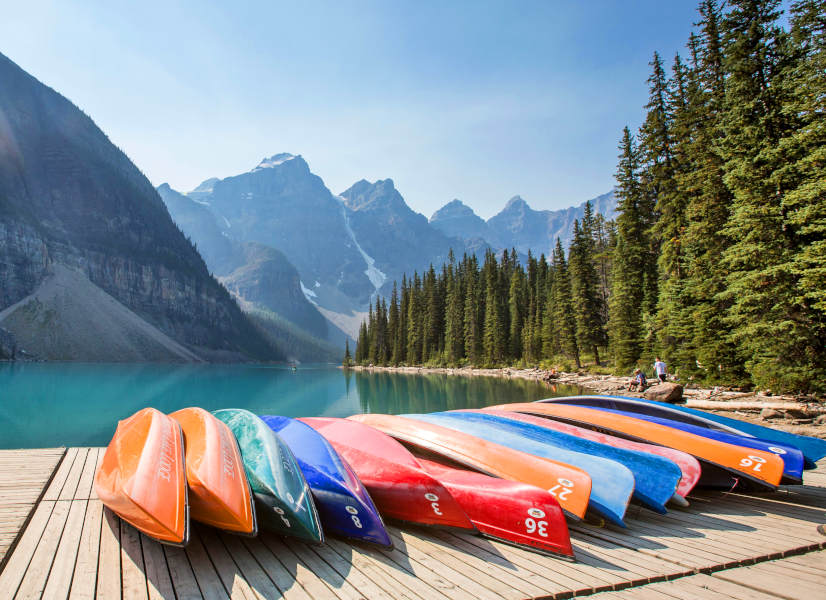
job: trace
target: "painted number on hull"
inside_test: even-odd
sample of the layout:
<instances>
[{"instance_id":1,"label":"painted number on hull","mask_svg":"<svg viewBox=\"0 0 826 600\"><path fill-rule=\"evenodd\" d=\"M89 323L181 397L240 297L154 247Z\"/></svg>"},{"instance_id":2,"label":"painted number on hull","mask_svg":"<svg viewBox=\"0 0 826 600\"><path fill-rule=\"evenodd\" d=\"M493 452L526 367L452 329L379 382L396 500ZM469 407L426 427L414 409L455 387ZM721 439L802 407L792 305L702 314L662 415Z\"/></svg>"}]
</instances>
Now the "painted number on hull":
<instances>
[{"instance_id":1,"label":"painted number on hull","mask_svg":"<svg viewBox=\"0 0 826 600\"><path fill-rule=\"evenodd\" d=\"M562 501L567 500L568 496L572 493L574 485L573 481L563 478L558 478L556 485L549 489L549 493L553 495Z\"/></svg>"},{"instance_id":2,"label":"painted number on hull","mask_svg":"<svg viewBox=\"0 0 826 600\"><path fill-rule=\"evenodd\" d=\"M285 516L285 511L279 507L274 507L274 511L278 514L283 522L287 527L291 527L291 523L290 522Z\"/></svg>"},{"instance_id":3,"label":"painted number on hull","mask_svg":"<svg viewBox=\"0 0 826 600\"><path fill-rule=\"evenodd\" d=\"M545 512L538 508L531 508L527 510L529 516L525 521L526 530L528 534L536 533L542 537L548 537L547 528L548 524L546 520L542 520L545 516Z\"/></svg>"},{"instance_id":4,"label":"painted number on hull","mask_svg":"<svg viewBox=\"0 0 826 600\"><path fill-rule=\"evenodd\" d=\"M344 508L350 515L354 525L358 528L362 528L363 526L358 515L358 510L354 507L349 505Z\"/></svg>"},{"instance_id":5,"label":"painted number on hull","mask_svg":"<svg viewBox=\"0 0 826 600\"><path fill-rule=\"evenodd\" d=\"M442 516L442 513L438 504L439 498L436 494L432 493L426 493L425 496L426 500L430 501L433 512L437 515Z\"/></svg>"},{"instance_id":6,"label":"painted number on hull","mask_svg":"<svg viewBox=\"0 0 826 600\"><path fill-rule=\"evenodd\" d=\"M753 471L761 471L762 464L767 463L765 459L758 456L750 455L747 457L740 460L740 466L745 467L751 467Z\"/></svg>"}]
</instances>

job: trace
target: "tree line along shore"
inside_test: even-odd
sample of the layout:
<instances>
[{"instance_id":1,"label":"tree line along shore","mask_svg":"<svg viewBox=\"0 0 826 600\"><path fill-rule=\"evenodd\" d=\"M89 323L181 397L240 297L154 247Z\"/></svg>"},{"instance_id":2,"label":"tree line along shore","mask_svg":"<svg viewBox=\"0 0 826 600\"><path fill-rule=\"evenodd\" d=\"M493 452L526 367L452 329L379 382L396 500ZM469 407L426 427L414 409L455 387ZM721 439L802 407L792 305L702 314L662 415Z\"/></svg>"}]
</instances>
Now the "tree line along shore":
<instances>
[{"instance_id":1,"label":"tree line along shore","mask_svg":"<svg viewBox=\"0 0 826 600\"><path fill-rule=\"evenodd\" d=\"M500 367L536 365L568 371L590 364L590 371L627 375L637 366L650 375L654 356L661 356L682 381L705 386L726 385L785 393L823 393L826 389L826 29L826 0L797 0L783 16L778 0L702 0L685 55L677 54L668 69L658 53L653 55L645 120L636 133L625 127L620 141L616 180L618 218L608 222L588 206L566 252L558 240L549 255L519 257L515 251L463 257L395 281L390 298L377 299L359 333L354 354L344 357L348 364Z\"/></svg>"}]
</instances>

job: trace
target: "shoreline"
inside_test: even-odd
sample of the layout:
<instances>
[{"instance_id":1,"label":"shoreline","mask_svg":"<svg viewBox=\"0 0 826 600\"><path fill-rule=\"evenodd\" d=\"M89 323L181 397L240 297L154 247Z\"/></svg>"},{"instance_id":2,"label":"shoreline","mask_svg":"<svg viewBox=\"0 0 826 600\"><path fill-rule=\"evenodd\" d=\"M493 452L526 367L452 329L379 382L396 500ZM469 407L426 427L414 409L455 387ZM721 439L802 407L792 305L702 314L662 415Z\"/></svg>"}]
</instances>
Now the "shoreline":
<instances>
[{"instance_id":1,"label":"shoreline","mask_svg":"<svg viewBox=\"0 0 826 600\"><path fill-rule=\"evenodd\" d=\"M723 387L708 388L684 387L683 398L687 407L722 413L730 417L780 429L793 433L818 437L826 439L826 403L817 401L810 396L780 395L768 395L759 391L746 392L729 390ZM494 377L533 380L551 387L555 385L568 385L582 387L597 395L618 395L642 398L644 393L627 391L629 377L571 372L553 372L538 368L522 369L510 367L500 368L477 368L473 367L451 368L446 367L376 366L351 366L349 370L359 372L381 372L412 375L448 375L470 377Z\"/></svg>"}]
</instances>

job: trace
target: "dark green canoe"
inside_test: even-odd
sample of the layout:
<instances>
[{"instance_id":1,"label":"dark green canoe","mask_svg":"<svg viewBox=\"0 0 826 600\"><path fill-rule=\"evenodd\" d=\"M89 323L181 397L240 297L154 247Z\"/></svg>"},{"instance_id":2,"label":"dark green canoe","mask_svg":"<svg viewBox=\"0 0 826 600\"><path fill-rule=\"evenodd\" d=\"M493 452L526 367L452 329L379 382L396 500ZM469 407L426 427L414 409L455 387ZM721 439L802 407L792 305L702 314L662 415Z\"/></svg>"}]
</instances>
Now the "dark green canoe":
<instances>
[{"instance_id":1,"label":"dark green canoe","mask_svg":"<svg viewBox=\"0 0 826 600\"><path fill-rule=\"evenodd\" d=\"M241 409L221 409L213 412L214 416L228 425L238 441L245 470L255 497L259 527L282 535L289 535L320 544L325 540L310 489L289 447L259 418L251 412Z\"/></svg>"}]
</instances>

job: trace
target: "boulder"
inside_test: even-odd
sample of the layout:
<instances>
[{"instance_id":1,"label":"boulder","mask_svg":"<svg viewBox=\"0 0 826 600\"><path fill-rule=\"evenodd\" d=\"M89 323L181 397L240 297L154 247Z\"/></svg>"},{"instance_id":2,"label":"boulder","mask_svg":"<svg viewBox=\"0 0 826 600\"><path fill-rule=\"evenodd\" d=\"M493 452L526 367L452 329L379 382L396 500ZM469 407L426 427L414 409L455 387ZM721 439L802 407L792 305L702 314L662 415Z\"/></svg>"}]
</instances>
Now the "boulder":
<instances>
[{"instance_id":1,"label":"boulder","mask_svg":"<svg viewBox=\"0 0 826 600\"><path fill-rule=\"evenodd\" d=\"M770 408L763 408L760 413L760 420L769 420L783 418L785 415L781 412L777 410Z\"/></svg>"},{"instance_id":2,"label":"boulder","mask_svg":"<svg viewBox=\"0 0 826 600\"><path fill-rule=\"evenodd\" d=\"M682 401L683 395L683 385L667 382L663 382L655 385L645 390L644 395L645 399L662 402L675 403Z\"/></svg>"}]
</instances>

